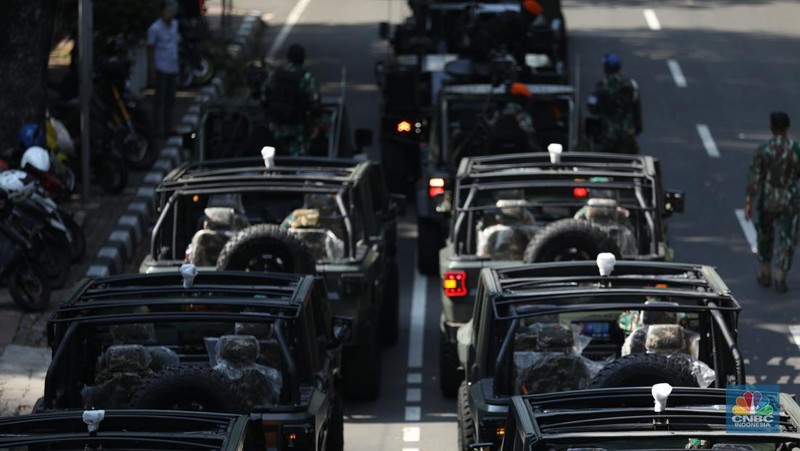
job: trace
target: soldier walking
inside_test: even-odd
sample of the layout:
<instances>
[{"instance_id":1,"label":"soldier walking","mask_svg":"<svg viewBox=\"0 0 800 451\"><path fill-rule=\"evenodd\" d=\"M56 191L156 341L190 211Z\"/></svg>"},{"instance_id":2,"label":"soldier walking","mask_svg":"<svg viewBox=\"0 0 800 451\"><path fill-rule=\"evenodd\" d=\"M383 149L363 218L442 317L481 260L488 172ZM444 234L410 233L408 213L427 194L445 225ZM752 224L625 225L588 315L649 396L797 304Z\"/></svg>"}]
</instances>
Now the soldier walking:
<instances>
[{"instance_id":1,"label":"soldier walking","mask_svg":"<svg viewBox=\"0 0 800 451\"><path fill-rule=\"evenodd\" d=\"M634 154L638 154L639 150L636 138L642 131L641 103L637 84L635 80L626 78L621 75L621 58L615 53L607 53L603 58L604 79L596 85L595 90L588 100L588 106L589 112L597 116L601 124L601 130L598 144L600 151Z\"/></svg>"},{"instance_id":2,"label":"soldier walking","mask_svg":"<svg viewBox=\"0 0 800 451\"><path fill-rule=\"evenodd\" d=\"M757 279L760 286L768 287L772 284L771 269L773 254L774 230L778 229L775 287L778 292L783 293L787 292L786 275L791 268L800 211L800 196L798 196L800 179L800 145L786 134L791 121L785 112L772 112L770 118L772 138L759 146L750 166L746 191L744 215L748 222L753 216L753 203L757 199L755 222L757 233L757 246L760 269Z\"/></svg>"},{"instance_id":3,"label":"soldier walking","mask_svg":"<svg viewBox=\"0 0 800 451\"><path fill-rule=\"evenodd\" d=\"M278 152L295 156L307 154L311 143L323 128L321 119L322 109L319 94L314 77L303 66L305 59L305 49L296 43L288 48L287 57L288 62L271 74L262 87L262 104L266 110L271 130L279 144Z\"/></svg>"}]
</instances>

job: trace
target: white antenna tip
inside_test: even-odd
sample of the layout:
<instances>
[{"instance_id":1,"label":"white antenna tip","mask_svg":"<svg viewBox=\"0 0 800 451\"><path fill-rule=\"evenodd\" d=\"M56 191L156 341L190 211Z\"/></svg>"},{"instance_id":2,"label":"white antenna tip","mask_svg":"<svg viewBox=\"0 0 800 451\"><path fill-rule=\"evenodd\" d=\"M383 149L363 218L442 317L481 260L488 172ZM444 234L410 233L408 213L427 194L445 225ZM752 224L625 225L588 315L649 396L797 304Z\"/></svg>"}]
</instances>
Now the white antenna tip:
<instances>
[{"instance_id":1,"label":"white antenna tip","mask_svg":"<svg viewBox=\"0 0 800 451\"><path fill-rule=\"evenodd\" d=\"M191 263L185 263L180 268L180 272L183 278L183 288L187 289L191 288L194 280L198 272L197 266Z\"/></svg>"},{"instance_id":2,"label":"white antenna tip","mask_svg":"<svg viewBox=\"0 0 800 451\"><path fill-rule=\"evenodd\" d=\"M604 252L599 254L596 259L596 263L601 276L606 277L610 275L613 271L616 263L616 258L613 253Z\"/></svg>"},{"instance_id":3,"label":"white antenna tip","mask_svg":"<svg viewBox=\"0 0 800 451\"><path fill-rule=\"evenodd\" d=\"M275 147L268 146L264 146L261 151L262 159L263 157L265 167L268 169L274 167L274 158L276 151Z\"/></svg>"},{"instance_id":4,"label":"white antenna tip","mask_svg":"<svg viewBox=\"0 0 800 451\"><path fill-rule=\"evenodd\" d=\"M100 422L102 422L104 418L105 412L104 410L87 410L83 412L82 418L85 424L87 424L87 428L90 433L97 432L99 429Z\"/></svg>"},{"instance_id":5,"label":"white antenna tip","mask_svg":"<svg viewBox=\"0 0 800 451\"><path fill-rule=\"evenodd\" d=\"M563 146L558 143L552 143L548 145L547 149L550 156L551 163L554 164L560 163L561 159L561 155L563 152Z\"/></svg>"},{"instance_id":6,"label":"white antenna tip","mask_svg":"<svg viewBox=\"0 0 800 451\"><path fill-rule=\"evenodd\" d=\"M670 384L666 383L660 383L652 385L651 393L654 399L654 412L658 413L663 412L666 408L667 400L671 393L673 388Z\"/></svg>"}]
</instances>

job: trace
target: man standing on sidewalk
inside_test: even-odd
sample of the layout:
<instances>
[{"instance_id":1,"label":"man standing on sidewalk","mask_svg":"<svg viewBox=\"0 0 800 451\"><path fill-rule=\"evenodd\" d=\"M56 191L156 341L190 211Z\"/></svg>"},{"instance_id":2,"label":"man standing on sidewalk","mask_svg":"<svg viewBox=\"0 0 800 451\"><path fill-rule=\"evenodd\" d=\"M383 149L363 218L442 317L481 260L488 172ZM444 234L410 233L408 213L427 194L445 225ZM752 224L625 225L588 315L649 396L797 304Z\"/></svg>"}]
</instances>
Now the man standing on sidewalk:
<instances>
[{"instance_id":1,"label":"man standing on sidewalk","mask_svg":"<svg viewBox=\"0 0 800 451\"><path fill-rule=\"evenodd\" d=\"M785 112L773 112L770 117L770 122L773 138L759 146L750 167L746 192L744 215L748 222L752 217L753 203L758 197L758 204L756 208L755 225L757 232L757 245L760 270L757 279L761 286L768 287L772 284L771 275L771 264L773 253L774 230L778 229L777 266L775 289L781 293L787 292L786 275L791 267L798 224L800 217L800 145L786 135L791 121Z\"/></svg>"},{"instance_id":2,"label":"man standing on sidewalk","mask_svg":"<svg viewBox=\"0 0 800 451\"><path fill-rule=\"evenodd\" d=\"M147 49L149 76L151 82L155 82L154 109L153 114L154 128L158 136L165 137L167 133L172 132L172 120L179 68L178 57L179 36L178 23L174 18L177 12L177 3L173 0L164 0L161 4L161 16L149 27L147 35Z\"/></svg>"}]
</instances>

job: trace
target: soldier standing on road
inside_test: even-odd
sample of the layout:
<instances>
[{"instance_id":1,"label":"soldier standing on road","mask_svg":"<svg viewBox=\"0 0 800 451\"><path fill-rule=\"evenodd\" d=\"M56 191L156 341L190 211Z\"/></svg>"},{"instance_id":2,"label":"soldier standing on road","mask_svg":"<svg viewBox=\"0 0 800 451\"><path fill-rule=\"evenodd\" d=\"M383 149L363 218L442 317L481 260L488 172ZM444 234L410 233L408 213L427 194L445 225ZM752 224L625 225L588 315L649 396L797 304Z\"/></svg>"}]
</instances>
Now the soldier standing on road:
<instances>
[{"instance_id":1,"label":"soldier standing on road","mask_svg":"<svg viewBox=\"0 0 800 451\"><path fill-rule=\"evenodd\" d=\"M173 0L166 0L161 3L161 17L150 26L147 33L147 41L148 73L150 81L155 83L154 108L153 117L155 132L162 137L172 131L173 113L179 68L178 55L179 38L178 23L174 18L177 12L177 3Z\"/></svg>"},{"instance_id":2,"label":"soldier standing on road","mask_svg":"<svg viewBox=\"0 0 800 451\"><path fill-rule=\"evenodd\" d=\"M274 71L266 81L262 89L262 101L270 123L270 129L280 144L278 148L279 152L296 156L308 154L311 141L319 134L322 128L321 118L322 112L320 97L315 80L309 71L304 68L305 50L302 46L294 44L289 47L287 55L288 63Z\"/></svg>"},{"instance_id":3,"label":"soldier standing on road","mask_svg":"<svg viewBox=\"0 0 800 451\"><path fill-rule=\"evenodd\" d=\"M604 79L598 83L593 94L589 97L588 104L590 113L597 115L602 125L602 131L599 144L600 151L635 154L639 153L636 137L642 132L641 104L637 84L634 80L623 77L620 73L621 67L621 58L616 53L608 53L603 57Z\"/></svg>"},{"instance_id":4,"label":"soldier standing on road","mask_svg":"<svg viewBox=\"0 0 800 451\"><path fill-rule=\"evenodd\" d=\"M760 270L757 278L759 285L766 287L771 286L771 265L773 254L774 230L778 228L778 238L775 287L778 292L783 293L787 292L786 276L791 267L800 212L800 145L786 134L791 121L785 112L773 112L770 117L770 121L773 138L759 146L750 167L746 192L744 215L748 222L752 217L754 199L759 198L756 208L755 225L757 232L757 245Z\"/></svg>"}]
</instances>

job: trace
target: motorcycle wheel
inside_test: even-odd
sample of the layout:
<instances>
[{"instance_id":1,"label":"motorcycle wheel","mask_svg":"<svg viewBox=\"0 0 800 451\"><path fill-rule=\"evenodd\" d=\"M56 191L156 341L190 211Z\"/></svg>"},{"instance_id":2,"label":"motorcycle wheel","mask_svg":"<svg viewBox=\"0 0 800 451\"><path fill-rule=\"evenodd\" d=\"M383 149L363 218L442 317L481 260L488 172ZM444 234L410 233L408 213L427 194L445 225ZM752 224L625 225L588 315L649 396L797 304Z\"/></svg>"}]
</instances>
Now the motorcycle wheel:
<instances>
[{"instance_id":1,"label":"motorcycle wheel","mask_svg":"<svg viewBox=\"0 0 800 451\"><path fill-rule=\"evenodd\" d=\"M180 64L178 80L178 88L185 89L191 87L194 80L194 76L191 67L187 61L181 61Z\"/></svg>"},{"instance_id":2,"label":"motorcycle wheel","mask_svg":"<svg viewBox=\"0 0 800 451\"><path fill-rule=\"evenodd\" d=\"M71 249L71 245L62 231L50 228L45 228L38 236L34 237L35 246L34 249L34 257L40 266L44 269L51 288L57 289L63 287L69 278L70 266L72 260Z\"/></svg>"},{"instance_id":3,"label":"motorcycle wheel","mask_svg":"<svg viewBox=\"0 0 800 451\"><path fill-rule=\"evenodd\" d=\"M123 161L117 156L107 155L94 161L94 166L96 171L98 184L102 187L104 191L110 194L117 194L121 192L127 187L128 181L128 170Z\"/></svg>"},{"instance_id":4,"label":"motorcycle wheel","mask_svg":"<svg viewBox=\"0 0 800 451\"><path fill-rule=\"evenodd\" d=\"M215 73L215 67L213 62L208 55L200 55L197 62L192 69L193 85L198 86L203 86L210 82Z\"/></svg>"},{"instance_id":5,"label":"motorcycle wheel","mask_svg":"<svg viewBox=\"0 0 800 451\"><path fill-rule=\"evenodd\" d=\"M126 164L131 168L135 170L149 170L154 164L158 156L157 147L152 137L145 136L134 123L134 130L132 131L125 128L120 129L117 138L117 146L122 152Z\"/></svg>"},{"instance_id":6,"label":"motorcycle wheel","mask_svg":"<svg viewBox=\"0 0 800 451\"><path fill-rule=\"evenodd\" d=\"M86 238L82 228L77 223L71 215L61 212L61 216L64 224L70 233L71 237L70 245L71 251L72 262L80 261L85 255L86 249Z\"/></svg>"},{"instance_id":7,"label":"motorcycle wheel","mask_svg":"<svg viewBox=\"0 0 800 451\"><path fill-rule=\"evenodd\" d=\"M10 273L8 280L9 292L14 302L21 308L26 311L44 311L50 302L51 290L45 271L34 263L24 258L17 261Z\"/></svg>"}]
</instances>

